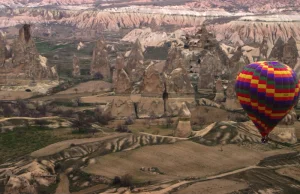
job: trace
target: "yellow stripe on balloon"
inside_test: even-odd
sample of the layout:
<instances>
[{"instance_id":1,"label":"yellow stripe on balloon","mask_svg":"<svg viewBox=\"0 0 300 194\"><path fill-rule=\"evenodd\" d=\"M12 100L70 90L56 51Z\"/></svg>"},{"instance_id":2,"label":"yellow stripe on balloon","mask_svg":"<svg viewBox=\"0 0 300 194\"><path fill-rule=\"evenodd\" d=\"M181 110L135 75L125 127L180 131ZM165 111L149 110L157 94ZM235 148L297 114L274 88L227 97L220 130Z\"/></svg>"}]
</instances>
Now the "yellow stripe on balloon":
<instances>
[{"instance_id":1,"label":"yellow stripe on balloon","mask_svg":"<svg viewBox=\"0 0 300 194\"><path fill-rule=\"evenodd\" d=\"M272 112L271 117L282 117L286 115L286 113L273 113Z\"/></svg>"},{"instance_id":2,"label":"yellow stripe on balloon","mask_svg":"<svg viewBox=\"0 0 300 194\"><path fill-rule=\"evenodd\" d=\"M258 84L258 88L261 89L266 89L267 85L265 84Z\"/></svg>"},{"instance_id":3,"label":"yellow stripe on balloon","mask_svg":"<svg viewBox=\"0 0 300 194\"><path fill-rule=\"evenodd\" d=\"M295 93L276 93L275 92L274 97L294 97L295 95Z\"/></svg>"},{"instance_id":4,"label":"yellow stripe on balloon","mask_svg":"<svg viewBox=\"0 0 300 194\"><path fill-rule=\"evenodd\" d=\"M250 98L249 98L238 96L238 99L242 101L249 102L250 102Z\"/></svg>"},{"instance_id":5,"label":"yellow stripe on balloon","mask_svg":"<svg viewBox=\"0 0 300 194\"><path fill-rule=\"evenodd\" d=\"M241 73L239 77L246 79L252 79L252 75L249 75Z\"/></svg>"}]
</instances>

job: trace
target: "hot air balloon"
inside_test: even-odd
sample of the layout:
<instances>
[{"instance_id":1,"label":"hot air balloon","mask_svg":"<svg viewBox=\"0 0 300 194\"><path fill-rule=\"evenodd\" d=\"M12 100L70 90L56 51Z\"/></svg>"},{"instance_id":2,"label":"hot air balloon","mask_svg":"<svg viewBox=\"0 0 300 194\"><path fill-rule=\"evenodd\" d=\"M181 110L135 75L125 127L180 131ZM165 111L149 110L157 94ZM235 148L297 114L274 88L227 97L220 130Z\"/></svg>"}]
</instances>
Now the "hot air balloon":
<instances>
[{"instance_id":1,"label":"hot air balloon","mask_svg":"<svg viewBox=\"0 0 300 194\"><path fill-rule=\"evenodd\" d=\"M235 86L236 94L241 105L259 131L262 137L262 142L265 143L268 141L268 135L275 127L296 104L298 100L299 94L300 83L295 72L288 66L276 61L258 61L250 64L244 67L237 77Z\"/></svg>"}]
</instances>

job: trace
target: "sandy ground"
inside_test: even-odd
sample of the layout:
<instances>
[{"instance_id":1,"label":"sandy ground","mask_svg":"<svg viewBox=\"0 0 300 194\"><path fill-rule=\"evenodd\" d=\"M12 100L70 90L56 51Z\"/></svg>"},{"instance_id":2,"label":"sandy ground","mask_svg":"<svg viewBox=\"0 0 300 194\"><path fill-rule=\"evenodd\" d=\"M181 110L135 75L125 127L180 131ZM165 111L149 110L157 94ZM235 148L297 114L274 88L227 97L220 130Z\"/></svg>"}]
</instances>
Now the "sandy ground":
<instances>
[{"instance_id":1,"label":"sandy ground","mask_svg":"<svg viewBox=\"0 0 300 194\"><path fill-rule=\"evenodd\" d=\"M69 189L69 180L67 176L68 175L62 174L60 174L60 181L55 194L70 194Z\"/></svg>"},{"instance_id":2,"label":"sandy ground","mask_svg":"<svg viewBox=\"0 0 300 194\"><path fill-rule=\"evenodd\" d=\"M0 91L0 99L3 100L11 100L22 99L26 99L31 97L35 94L31 92L19 91Z\"/></svg>"},{"instance_id":3,"label":"sandy ground","mask_svg":"<svg viewBox=\"0 0 300 194\"><path fill-rule=\"evenodd\" d=\"M218 179L214 180L196 183L188 187L177 192L174 193L177 194L199 194L203 193L208 194L226 194L239 190L244 189L248 187L247 183L242 182L238 182L229 180L221 179Z\"/></svg>"},{"instance_id":4,"label":"sandy ground","mask_svg":"<svg viewBox=\"0 0 300 194\"><path fill-rule=\"evenodd\" d=\"M67 94L84 93L91 93L95 92L96 93L106 91L110 91L112 86L112 84L104 81L88 81L90 82L81 83L78 85L64 91L57 93L58 94Z\"/></svg>"},{"instance_id":5,"label":"sandy ground","mask_svg":"<svg viewBox=\"0 0 300 194\"><path fill-rule=\"evenodd\" d=\"M84 194L96 192L103 189L107 188L107 185L102 184L98 184L100 185L97 185L90 187L86 189L84 189L80 191L71 193L72 194Z\"/></svg>"},{"instance_id":6,"label":"sandy ground","mask_svg":"<svg viewBox=\"0 0 300 194\"><path fill-rule=\"evenodd\" d=\"M223 150L222 152L218 146L214 147L210 147L187 141L166 145L147 146L136 150L125 152L114 153L96 158L96 163L90 165L83 170L88 173L112 177L128 173L134 175L132 176L139 180L168 180L181 179L187 177L205 177L223 173L250 166L255 165L263 158L284 151L275 151L265 152L255 151L235 145L229 145L223 146ZM138 170L142 167L157 167L165 175L155 175Z\"/></svg>"},{"instance_id":7,"label":"sandy ground","mask_svg":"<svg viewBox=\"0 0 300 194\"><path fill-rule=\"evenodd\" d=\"M128 135L129 134L126 133L122 134L114 134L103 137L98 138L94 138L76 139L68 140L52 144L46 147L36 151L32 152L31 155L33 157L41 157L51 155L61 151L69 147L70 147L71 144L77 144L75 145L81 144L95 142L109 139Z\"/></svg>"}]
</instances>

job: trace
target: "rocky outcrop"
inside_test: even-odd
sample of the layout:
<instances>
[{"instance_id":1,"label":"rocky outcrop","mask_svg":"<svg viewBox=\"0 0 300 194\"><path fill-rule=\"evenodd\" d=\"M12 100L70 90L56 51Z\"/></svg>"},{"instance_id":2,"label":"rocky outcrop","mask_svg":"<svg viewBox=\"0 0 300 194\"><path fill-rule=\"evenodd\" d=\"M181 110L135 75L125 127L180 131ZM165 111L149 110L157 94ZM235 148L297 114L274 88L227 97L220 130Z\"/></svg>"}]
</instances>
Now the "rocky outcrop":
<instances>
[{"instance_id":1,"label":"rocky outcrop","mask_svg":"<svg viewBox=\"0 0 300 194\"><path fill-rule=\"evenodd\" d=\"M264 37L264 38L261 44L259 49L260 55L260 57L264 60L266 60L268 57L268 48L269 50L268 44L267 37Z\"/></svg>"},{"instance_id":2,"label":"rocky outcrop","mask_svg":"<svg viewBox=\"0 0 300 194\"><path fill-rule=\"evenodd\" d=\"M124 69L124 59L122 55L119 55L117 58L115 68L113 75L113 83L115 91L115 93L130 93L132 88L131 87L131 81L129 77Z\"/></svg>"},{"instance_id":3,"label":"rocky outcrop","mask_svg":"<svg viewBox=\"0 0 300 194\"><path fill-rule=\"evenodd\" d=\"M189 137L192 131L190 119L191 119L191 113L187 106L185 102L183 102L181 108L179 112L179 118L176 130L174 132L174 136L177 137L185 138Z\"/></svg>"},{"instance_id":4,"label":"rocky outcrop","mask_svg":"<svg viewBox=\"0 0 300 194\"><path fill-rule=\"evenodd\" d=\"M47 63L47 58L40 55L39 54L36 48L35 43L31 36L31 25L25 24L19 31L19 37L14 41L12 49L12 56L13 54L12 63L13 63L12 68L14 68L16 74L18 78L28 79L41 80L50 80L57 79L58 77L55 67L49 67Z\"/></svg>"},{"instance_id":5,"label":"rocky outcrop","mask_svg":"<svg viewBox=\"0 0 300 194\"><path fill-rule=\"evenodd\" d=\"M151 62L151 64L146 68L145 73L143 77L143 93L154 94L162 94L164 90L164 81L163 76L165 75L161 75L160 71L158 70L153 62Z\"/></svg>"},{"instance_id":6,"label":"rocky outcrop","mask_svg":"<svg viewBox=\"0 0 300 194\"><path fill-rule=\"evenodd\" d=\"M102 79L110 79L111 77L110 65L109 63L108 56L108 52L106 46L106 44L103 38L100 38L96 43L94 50L93 49L93 54L90 72L91 76L98 79L104 78Z\"/></svg>"},{"instance_id":7,"label":"rocky outcrop","mask_svg":"<svg viewBox=\"0 0 300 194\"><path fill-rule=\"evenodd\" d=\"M213 86L214 81L216 77L222 77L227 75L228 76L229 75L228 66L228 60L227 56L222 55L224 54L222 50L219 50L217 47L212 50L208 52L204 51L202 55L201 53L200 59L201 61L199 65L199 70L200 68L199 75L198 88L212 88Z\"/></svg>"},{"instance_id":8,"label":"rocky outcrop","mask_svg":"<svg viewBox=\"0 0 300 194\"><path fill-rule=\"evenodd\" d=\"M221 79L218 79L216 82L215 87L216 90L216 94L214 100L216 102L223 102L225 98L225 96L223 84Z\"/></svg>"},{"instance_id":9,"label":"rocky outcrop","mask_svg":"<svg viewBox=\"0 0 300 194\"><path fill-rule=\"evenodd\" d=\"M243 55L242 48L241 46L238 46L237 50L235 51L233 55L230 59L230 64L231 66L239 62L240 62L241 59Z\"/></svg>"},{"instance_id":10,"label":"rocky outcrop","mask_svg":"<svg viewBox=\"0 0 300 194\"><path fill-rule=\"evenodd\" d=\"M292 37L290 37L290 38L286 44L284 46L283 51L283 55L282 62L288 65L292 68L294 68L297 63L297 59L299 56L296 42L294 38Z\"/></svg>"},{"instance_id":11,"label":"rocky outcrop","mask_svg":"<svg viewBox=\"0 0 300 194\"><path fill-rule=\"evenodd\" d=\"M228 68L230 62L228 57L219 44L212 33L207 30L204 24L199 31L193 36L186 38L185 44L183 52L185 58L189 64L189 71L192 73L197 73L199 77L198 82L198 89L205 88L213 88L216 77L228 77L230 72Z\"/></svg>"},{"instance_id":12,"label":"rocky outcrop","mask_svg":"<svg viewBox=\"0 0 300 194\"><path fill-rule=\"evenodd\" d=\"M167 82L167 89L169 93L185 94L192 93L194 92L193 88L190 82L187 71L183 68L177 68L172 71L168 77Z\"/></svg>"},{"instance_id":13,"label":"rocky outcrop","mask_svg":"<svg viewBox=\"0 0 300 194\"><path fill-rule=\"evenodd\" d=\"M235 80L230 80L227 85L226 91L225 96L226 94L226 100L224 106L225 104L225 109L230 110L241 110L242 107L241 106L237 98L235 91Z\"/></svg>"},{"instance_id":14,"label":"rocky outcrop","mask_svg":"<svg viewBox=\"0 0 300 194\"><path fill-rule=\"evenodd\" d=\"M149 25L149 26L153 32L158 31L159 30L159 26L155 18L153 17L151 20L150 24Z\"/></svg>"},{"instance_id":15,"label":"rocky outcrop","mask_svg":"<svg viewBox=\"0 0 300 194\"><path fill-rule=\"evenodd\" d=\"M165 66L164 67L164 71L166 74L170 74L174 69L179 68L183 68L182 59L181 51L175 43L172 43L170 48L168 54Z\"/></svg>"},{"instance_id":16,"label":"rocky outcrop","mask_svg":"<svg viewBox=\"0 0 300 194\"><path fill-rule=\"evenodd\" d=\"M282 61L283 57L284 42L281 37L279 37L276 42L274 46L271 51L270 55L269 56L269 60L275 60Z\"/></svg>"},{"instance_id":17,"label":"rocky outcrop","mask_svg":"<svg viewBox=\"0 0 300 194\"><path fill-rule=\"evenodd\" d=\"M144 61L143 48L138 38L135 43L133 45L129 55L127 59L125 70L133 83L138 82L142 79L145 69L144 65Z\"/></svg>"},{"instance_id":18,"label":"rocky outcrop","mask_svg":"<svg viewBox=\"0 0 300 194\"><path fill-rule=\"evenodd\" d=\"M72 73L74 77L77 77L81 75L79 63L79 59L75 54L73 57L73 72Z\"/></svg>"}]
</instances>

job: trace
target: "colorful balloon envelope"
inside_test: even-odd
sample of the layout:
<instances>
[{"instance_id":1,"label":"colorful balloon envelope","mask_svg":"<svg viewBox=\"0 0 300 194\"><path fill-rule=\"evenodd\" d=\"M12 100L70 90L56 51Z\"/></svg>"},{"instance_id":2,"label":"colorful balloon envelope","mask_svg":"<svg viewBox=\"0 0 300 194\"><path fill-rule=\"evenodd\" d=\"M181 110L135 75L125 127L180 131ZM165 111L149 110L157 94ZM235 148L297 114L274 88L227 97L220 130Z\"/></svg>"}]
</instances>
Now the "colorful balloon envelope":
<instances>
[{"instance_id":1,"label":"colorful balloon envelope","mask_svg":"<svg viewBox=\"0 0 300 194\"><path fill-rule=\"evenodd\" d=\"M268 135L275 127L297 103L299 95L299 89L300 85L296 73L288 66L276 61L258 61L250 64L244 67L237 77L235 86L236 94L241 105L257 128L264 140Z\"/></svg>"}]
</instances>

